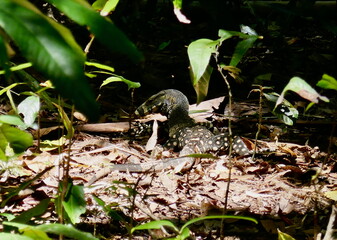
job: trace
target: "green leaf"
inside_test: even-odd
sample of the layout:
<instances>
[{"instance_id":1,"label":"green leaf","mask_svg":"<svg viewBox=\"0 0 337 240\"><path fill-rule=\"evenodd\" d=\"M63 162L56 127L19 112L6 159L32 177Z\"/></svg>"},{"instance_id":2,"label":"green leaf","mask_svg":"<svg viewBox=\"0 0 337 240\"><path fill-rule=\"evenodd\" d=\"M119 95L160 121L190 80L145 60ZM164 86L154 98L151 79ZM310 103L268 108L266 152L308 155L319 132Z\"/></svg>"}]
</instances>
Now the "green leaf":
<instances>
[{"instance_id":1,"label":"green leaf","mask_svg":"<svg viewBox=\"0 0 337 240\"><path fill-rule=\"evenodd\" d=\"M123 82L127 84L128 85L128 89L135 88L139 88L141 86L139 82L133 82L122 77L118 77L114 76L115 77L110 77L103 81L103 82L100 87L100 88L112 82Z\"/></svg>"},{"instance_id":2,"label":"green leaf","mask_svg":"<svg viewBox=\"0 0 337 240\"><path fill-rule=\"evenodd\" d=\"M25 132L14 127L12 127L7 124L1 124L0 127L0 149L4 152L6 152L7 145L8 145L13 149L16 154L22 153L24 151L33 144L33 139L31 134Z\"/></svg>"},{"instance_id":3,"label":"green leaf","mask_svg":"<svg viewBox=\"0 0 337 240\"><path fill-rule=\"evenodd\" d=\"M315 103L318 103L320 99L321 100L327 102L329 101L326 97L321 95L317 93L317 91L310 86L306 81L301 78L297 77L293 77L285 87L282 92L276 103L275 108L280 104L283 102L284 96L286 92L290 90L296 93L303 98Z\"/></svg>"},{"instance_id":4,"label":"green leaf","mask_svg":"<svg viewBox=\"0 0 337 240\"><path fill-rule=\"evenodd\" d=\"M86 203L84 193L84 186L80 186L72 185L72 183L67 194L66 200L62 203L67 214L72 224L75 224L80 222L80 215L86 212Z\"/></svg>"},{"instance_id":5,"label":"green leaf","mask_svg":"<svg viewBox=\"0 0 337 240\"><path fill-rule=\"evenodd\" d=\"M26 236L30 237L35 240L51 240L53 239L49 238L47 234L43 231L36 228L32 226L29 226L29 227L21 229L20 232L22 232L23 235Z\"/></svg>"},{"instance_id":6,"label":"green leaf","mask_svg":"<svg viewBox=\"0 0 337 240\"><path fill-rule=\"evenodd\" d=\"M61 118L64 125L67 130L67 134L66 138L69 139L71 139L74 135L75 131L72 122L67 115L64 110L60 105L54 103L54 106L57 108Z\"/></svg>"},{"instance_id":7,"label":"green leaf","mask_svg":"<svg viewBox=\"0 0 337 240\"><path fill-rule=\"evenodd\" d=\"M199 81L204 74L206 70L210 60L211 55L216 52L216 47L219 42L218 40L214 41L209 39L200 39L191 43L188 47L188 55L191 67L192 75L192 84L194 85L198 84Z\"/></svg>"},{"instance_id":8,"label":"green leaf","mask_svg":"<svg viewBox=\"0 0 337 240\"><path fill-rule=\"evenodd\" d=\"M6 124L18 126L19 128L24 129L26 128L26 124L22 121L20 117L13 115L0 115L0 123L6 123Z\"/></svg>"},{"instance_id":9,"label":"green leaf","mask_svg":"<svg viewBox=\"0 0 337 240\"><path fill-rule=\"evenodd\" d=\"M185 239L189 238L190 236L190 229L187 227L186 227L181 230L179 235L180 239L184 240Z\"/></svg>"},{"instance_id":10,"label":"green leaf","mask_svg":"<svg viewBox=\"0 0 337 240\"><path fill-rule=\"evenodd\" d=\"M99 239L92 236L92 234L84 232L77 230L74 226L70 225L54 224L44 224L36 226L32 226L25 224L10 222L3 222L4 225L18 228L20 230L29 229L27 228L35 229L42 232L65 236L71 239L86 240L99 240ZM17 239L21 240L20 238L15 238L13 239ZM33 238L26 238L28 239L32 239ZM34 237L33 239L36 240Z\"/></svg>"},{"instance_id":11,"label":"green leaf","mask_svg":"<svg viewBox=\"0 0 337 240\"><path fill-rule=\"evenodd\" d=\"M24 122L26 126L26 127L30 127L36 129L37 129L37 125L35 124L34 123L38 114L40 110L40 98L36 96L29 96L18 105L18 112L22 114L24 117Z\"/></svg>"},{"instance_id":12,"label":"green leaf","mask_svg":"<svg viewBox=\"0 0 337 240\"><path fill-rule=\"evenodd\" d=\"M281 232L279 229L277 229L278 233L278 240L295 240L295 238L291 237L289 234Z\"/></svg>"},{"instance_id":13,"label":"green leaf","mask_svg":"<svg viewBox=\"0 0 337 240\"><path fill-rule=\"evenodd\" d=\"M232 37L233 37L233 35L231 31L223 30L224 29L219 29L218 34L219 38L220 36L220 41L222 42Z\"/></svg>"},{"instance_id":14,"label":"green leaf","mask_svg":"<svg viewBox=\"0 0 337 240\"><path fill-rule=\"evenodd\" d=\"M137 230L144 230L155 229L159 229L164 226L166 226L171 227L177 231L179 231L178 230L175 225L171 222L167 220L160 220L156 221L152 221L138 226L134 227L131 229L131 233L132 233Z\"/></svg>"},{"instance_id":15,"label":"green leaf","mask_svg":"<svg viewBox=\"0 0 337 240\"><path fill-rule=\"evenodd\" d=\"M12 67L11 66L9 70L12 72L22 70L27 68L32 67L32 63L29 62L27 63L20 64ZM0 70L0 75L5 74L5 72L3 69L1 72Z\"/></svg>"},{"instance_id":16,"label":"green leaf","mask_svg":"<svg viewBox=\"0 0 337 240\"><path fill-rule=\"evenodd\" d=\"M104 6L108 0L96 0L92 5L92 7L94 10L101 11L99 10L103 9Z\"/></svg>"},{"instance_id":17,"label":"green leaf","mask_svg":"<svg viewBox=\"0 0 337 240\"><path fill-rule=\"evenodd\" d=\"M173 0L173 4L175 8L180 9L182 8L182 5L183 1L181 0Z\"/></svg>"},{"instance_id":18,"label":"green leaf","mask_svg":"<svg viewBox=\"0 0 337 240\"><path fill-rule=\"evenodd\" d=\"M15 83L11 84L11 85L4 88L0 90L0 96L13 88L19 85L23 84L25 83Z\"/></svg>"},{"instance_id":19,"label":"green leaf","mask_svg":"<svg viewBox=\"0 0 337 240\"><path fill-rule=\"evenodd\" d=\"M32 217L40 216L40 215L44 214L48 207L50 200L48 197L47 199L43 199L39 204L32 208L26 211L25 211L18 216L11 221L21 223L26 223L32 219Z\"/></svg>"},{"instance_id":20,"label":"green leaf","mask_svg":"<svg viewBox=\"0 0 337 240\"><path fill-rule=\"evenodd\" d=\"M34 239L27 236L19 235L20 234L6 233L0 233L0 238L3 240L34 240Z\"/></svg>"},{"instance_id":21,"label":"green leaf","mask_svg":"<svg viewBox=\"0 0 337 240\"><path fill-rule=\"evenodd\" d=\"M208 65L205 72L204 73L196 84L194 85L193 86L196 92L197 96L197 104L198 104L204 100L208 93L209 84L211 75L213 71L213 68L209 65Z\"/></svg>"},{"instance_id":22,"label":"green leaf","mask_svg":"<svg viewBox=\"0 0 337 240\"><path fill-rule=\"evenodd\" d=\"M56 140L45 140L40 142L40 150L43 151L50 151L59 148L65 144L67 143L67 137L65 136L63 136Z\"/></svg>"},{"instance_id":23,"label":"green leaf","mask_svg":"<svg viewBox=\"0 0 337 240\"><path fill-rule=\"evenodd\" d=\"M316 84L317 86L322 88L325 89L330 89L337 90L337 80L333 77L329 75L325 74L321 77L323 78Z\"/></svg>"},{"instance_id":24,"label":"green leaf","mask_svg":"<svg viewBox=\"0 0 337 240\"><path fill-rule=\"evenodd\" d=\"M273 114L277 116L280 119L286 124L289 125L293 125L295 120L298 118L299 113L298 111L290 102L283 98L283 101L275 107L274 106L273 113ZM274 92L270 93L263 93L267 100L273 103L273 105L277 102L280 97L280 95Z\"/></svg>"},{"instance_id":25,"label":"green leaf","mask_svg":"<svg viewBox=\"0 0 337 240\"><path fill-rule=\"evenodd\" d=\"M100 13L102 16L106 16L109 15L110 12L114 11L116 7L119 2L119 0L108 0L104 6Z\"/></svg>"},{"instance_id":26,"label":"green leaf","mask_svg":"<svg viewBox=\"0 0 337 240\"><path fill-rule=\"evenodd\" d=\"M99 239L92 236L92 234L81 231L78 230L71 225L51 224L45 224L35 227L38 229L46 232L49 233L61 235L63 235L71 239L86 240L99 240Z\"/></svg>"},{"instance_id":27,"label":"green leaf","mask_svg":"<svg viewBox=\"0 0 337 240\"><path fill-rule=\"evenodd\" d=\"M15 215L7 213L0 213L0 216L2 216L6 218L8 220L6 221L10 221L15 218Z\"/></svg>"},{"instance_id":28,"label":"green leaf","mask_svg":"<svg viewBox=\"0 0 337 240\"><path fill-rule=\"evenodd\" d=\"M245 220L250 221L256 223L254 224L258 224L258 221L256 219L249 217L240 216L224 215L216 215L212 216L206 216L193 219L184 224L181 228L180 232L183 232L185 228L186 228L190 225L199 221L202 221L212 219L228 219Z\"/></svg>"},{"instance_id":29,"label":"green leaf","mask_svg":"<svg viewBox=\"0 0 337 240\"><path fill-rule=\"evenodd\" d=\"M242 58L248 50L248 49L252 47L254 43L258 38L257 36L250 36L250 37L239 42L235 48L234 53L232 57L229 65L232 66L236 67L239 62L240 62Z\"/></svg>"},{"instance_id":30,"label":"green leaf","mask_svg":"<svg viewBox=\"0 0 337 240\"><path fill-rule=\"evenodd\" d=\"M82 0L46 0L54 5L60 10L64 12L67 16L79 24L88 26L90 31L93 33L98 40L112 51L122 53L128 56L136 63L143 60L143 55L139 52L134 44L127 38L125 34L118 29L109 19L101 16L94 10L91 7L88 3Z\"/></svg>"},{"instance_id":31,"label":"green leaf","mask_svg":"<svg viewBox=\"0 0 337 240\"><path fill-rule=\"evenodd\" d=\"M96 119L98 116L98 106L84 74L83 67L85 59L84 53L76 42L68 29L46 17L33 5L27 1L13 0L1 0L2 5L0 9L0 25L6 32L16 43L25 57L32 62L35 68L52 80L54 85L63 97L69 98L73 100L77 109L87 115L89 119Z\"/></svg>"},{"instance_id":32,"label":"green leaf","mask_svg":"<svg viewBox=\"0 0 337 240\"><path fill-rule=\"evenodd\" d=\"M86 64L84 65L91 66L101 69L109 71L112 73L116 70L114 68L104 64L94 62L90 62L86 61L85 63Z\"/></svg>"}]
</instances>

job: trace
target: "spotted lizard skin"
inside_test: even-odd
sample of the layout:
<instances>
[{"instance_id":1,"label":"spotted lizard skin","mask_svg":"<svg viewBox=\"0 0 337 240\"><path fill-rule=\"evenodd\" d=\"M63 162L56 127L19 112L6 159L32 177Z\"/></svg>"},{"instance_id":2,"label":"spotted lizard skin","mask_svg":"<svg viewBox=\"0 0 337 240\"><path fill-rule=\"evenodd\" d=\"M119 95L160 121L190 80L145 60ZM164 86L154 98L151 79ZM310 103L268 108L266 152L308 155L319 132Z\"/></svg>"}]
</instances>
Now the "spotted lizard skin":
<instances>
[{"instance_id":1,"label":"spotted lizard skin","mask_svg":"<svg viewBox=\"0 0 337 240\"><path fill-rule=\"evenodd\" d=\"M150 97L150 98L137 108L134 115L138 117L144 116L150 113L158 112L164 115L168 118L169 132L169 139L165 145L166 147L180 150L179 158L175 158L144 163L136 164L117 164L103 169L91 179L88 181L87 185L91 185L95 181L113 171L145 172L150 171L160 171L174 166L176 171L185 171L189 169L193 166L195 159L192 157L188 157L187 155L198 153L204 153L210 151L217 151L221 149L225 149L229 147L229 142L228 135L224 134L215 135L204 126L197 125L193 119L188 115L189 105L187 97L180 91L173 89L167 89L169 90L164 90ZM245 155L250 153L240 137L233 137L233 151L240 155Z\"/></svg>"},{"instance_id":2,"label":"spotted lizard skin","mask_svg":"<svg viewBox=\"0 0 337 240\"><path fill-rule=\"evenodd\" d=\"M167 89L159 92L151 97L135 110L135 115L141 117L154 112L158 112L164 115L168 118L169 130L169 141L165 144L167 147L179 149L189 148L193 149L199 153L204 153L210 151L217 151L221 149L225 149L229 147L229 139L227 134L223 134L215 135L205 127L197 124L194 121L188 114L189 106L188 98L181 92L174 89ZM240 137L234 137L233 142L233 151L240 155L245 155L250 153L246 146Z\"/></svg>"}]
</instances>

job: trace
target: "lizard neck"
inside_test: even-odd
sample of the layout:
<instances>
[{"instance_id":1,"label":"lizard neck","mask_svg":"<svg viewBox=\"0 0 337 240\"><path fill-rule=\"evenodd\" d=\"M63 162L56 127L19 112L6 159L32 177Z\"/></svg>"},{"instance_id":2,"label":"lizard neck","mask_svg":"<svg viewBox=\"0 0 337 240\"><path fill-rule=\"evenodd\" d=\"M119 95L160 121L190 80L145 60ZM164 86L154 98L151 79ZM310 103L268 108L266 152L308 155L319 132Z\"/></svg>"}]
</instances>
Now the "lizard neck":
<instances>
[{"instance_id":1,"label":"lizard neck","mask_svg":"<svg viewBox=\"0 0 337 240\"><path fill-rule=\"evenodd\" d=\"M179 129L185 128L187 127L191 127L195 125L195 121L188 115L188 108L187 106L187 110L185 106L180 105L176 105L170 112L167 117L168 117L169 131L169 136L171 137L176 133L177 133Z\"/></svg>"}]
</instances>

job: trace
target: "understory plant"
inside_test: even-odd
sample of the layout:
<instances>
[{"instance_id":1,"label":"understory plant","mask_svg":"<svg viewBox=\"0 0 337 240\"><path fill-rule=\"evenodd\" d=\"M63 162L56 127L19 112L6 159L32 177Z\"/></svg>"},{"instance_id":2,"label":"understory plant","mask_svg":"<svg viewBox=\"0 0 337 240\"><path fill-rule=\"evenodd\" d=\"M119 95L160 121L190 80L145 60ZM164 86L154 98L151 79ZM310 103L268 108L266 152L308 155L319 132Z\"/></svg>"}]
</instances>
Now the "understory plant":
<instances>
[{"instance_id":1,"label":"understory plant","mask_svg":"<svg viewBox=\"0 0 337 240\"><path fill-rule=\"evenodd\" d=\"M2 0L0 10L0 64L2 77L0 83L1 87L0 96L6 93L13 109L9 114L0 116L0 161L10 161L17 157L33 144L33 137L26 129L38 129L37 118L41 109L41 102L50 109L57 109L64 126L67 130L67 134L59 139L60 144L56 147L61 148L65 142L61 139L68 139L70 147L74 131L72 117L68 117L64 107L74 111L70 104L74 103L77 110L85 114L89 120L97 120L99 115L99 106L86 78L85 65L91 65L86 60L86 54L75 40L70 30L62 24L45 15L29 1L13 0ZM89 234L76 230L73 226L61 225L67 223L75 225L80 221L80 215L86 211L83 186L73 184L69 176L70 158L64 154L61 165L63 169L59 184L57 195L53 199L46 198L33 208L16 216L9 214L1 214L8 221L2 223L6 233L0 233L1 239L12 239L15 228L19 234L15 235L15 239L51 239L47 234L61 235L74 239L96 239ZM55 8L75 23L87 27L91 34L108 50L121 53L127 56L135 63L142 61L143 57L136 47L116 25L108 18L100 14L85 1L81 0L47 0L49 8ZM31 223L32 218L40 216L47 210L53 202L60 224L42 224L38 226L25 225ZM52 168L48 167L42 172L20 184L18 188L9 192L4 198L0 207L5 207L6 203ZM17 106L12 96L13 89L22 85L28 86L32 91L26 92L21 92L19 96L30 95ZM41 83L27 72L27 68L33 68L43 75L47 81ZM22 64L17 64L10 58L16 54L22 56L29 62ZM64 99L53 98L47 90L54 87ZM134 87L131 82L108 71L115 78L106 81L122 81ZM91 66L106 70L107 66L92 62ZM11 43L15 43L15 48L11 47ZM73 101L67 104L68 98Z\"/></svg>"}]
</instances>

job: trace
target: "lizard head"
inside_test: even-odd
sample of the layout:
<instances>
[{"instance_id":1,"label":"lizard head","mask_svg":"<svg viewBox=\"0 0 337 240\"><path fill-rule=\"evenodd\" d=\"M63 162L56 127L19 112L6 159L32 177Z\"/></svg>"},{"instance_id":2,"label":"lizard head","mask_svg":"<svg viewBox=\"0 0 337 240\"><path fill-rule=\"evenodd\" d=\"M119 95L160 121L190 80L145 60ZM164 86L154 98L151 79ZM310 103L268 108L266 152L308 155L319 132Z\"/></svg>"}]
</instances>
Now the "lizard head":
<instances>
[{"instance_id":1,"label":"lizard head","mask_svg":"<svg viewBox=\"0 0 337 240\"><path fill-rule=\"evenodd\" d=\"M180 112L188 115L189 103L187 97L181 92L177 90L173 89L167 89L160 92L152 96L137 108L135 112L135 116L144 116L150 113L161 113L169 118L172 113L179 107Z\"/></svg>"}]
</instances>

